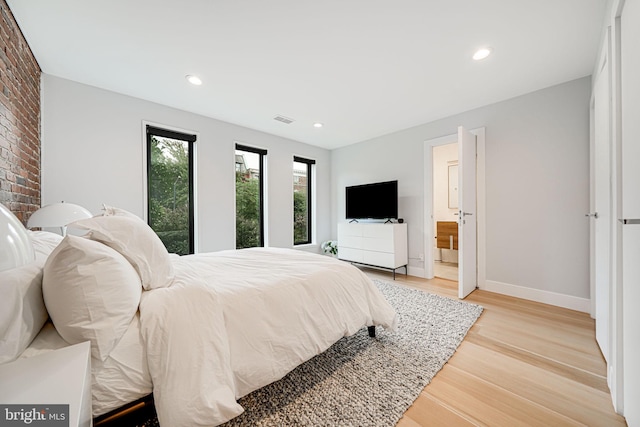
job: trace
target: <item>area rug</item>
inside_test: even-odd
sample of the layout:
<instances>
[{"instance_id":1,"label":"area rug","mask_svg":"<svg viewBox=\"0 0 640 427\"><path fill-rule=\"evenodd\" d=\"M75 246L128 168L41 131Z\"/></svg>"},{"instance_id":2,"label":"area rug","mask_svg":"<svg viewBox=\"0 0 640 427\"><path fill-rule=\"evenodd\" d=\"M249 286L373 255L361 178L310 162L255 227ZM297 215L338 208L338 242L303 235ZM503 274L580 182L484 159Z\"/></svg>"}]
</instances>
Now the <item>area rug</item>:
<instances>
[{"instance_id":1,"label":"area rug","mask_svg":"<svg viewBox=\"0 0 640 427\"><path fill-rule=\"evenodd\" d=\"M480 306L381 281L373 280L399 315L398 331L392 332L377 327L375 339L369 338L366 327L353 336L343 338L326 351L298 367L282 379L244 397L238 401L245 409L244 413L223 425L224 427L249 426L394 426L424 388L451 357L483 310ZM143 425L148 426L157 425L157 420L153 419Z\"/></svg>"}]
</instances>

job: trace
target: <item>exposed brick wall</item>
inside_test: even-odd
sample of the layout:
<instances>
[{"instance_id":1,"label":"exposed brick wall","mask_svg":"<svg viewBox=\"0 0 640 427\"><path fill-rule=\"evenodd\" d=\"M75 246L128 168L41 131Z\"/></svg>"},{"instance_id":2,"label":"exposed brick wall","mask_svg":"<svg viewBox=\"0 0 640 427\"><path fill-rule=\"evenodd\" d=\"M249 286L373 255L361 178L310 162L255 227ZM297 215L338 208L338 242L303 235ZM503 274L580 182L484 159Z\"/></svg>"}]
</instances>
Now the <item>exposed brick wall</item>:
<instances>
[{"instance_id":1,"label":"exposed brick wall","mask_svg":"<svg viewBox=\"0 0 640 427\"><path fill-rule=\"evenodd\" d=\"M24 224L31 213L40 207L40 83L41 70L32 52L14 18L5 0L0 0L0 202L9 208Z\"/></svg>"}]
</instances>

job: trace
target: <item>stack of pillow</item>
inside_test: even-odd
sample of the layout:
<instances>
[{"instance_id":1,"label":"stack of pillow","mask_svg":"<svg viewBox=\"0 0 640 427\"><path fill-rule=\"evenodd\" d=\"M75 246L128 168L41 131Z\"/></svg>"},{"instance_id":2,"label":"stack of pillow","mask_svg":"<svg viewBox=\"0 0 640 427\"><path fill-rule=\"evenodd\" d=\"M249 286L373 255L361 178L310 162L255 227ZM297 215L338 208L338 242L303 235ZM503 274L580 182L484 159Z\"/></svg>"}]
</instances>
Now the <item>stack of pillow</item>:
<instances>
[{"instance_id":1,"label":"stack of pillow","mask_svg":"<svg viewBox=\"0 0 640 427\"><path fill-rule=\"evenodd\" d=\"M0 315L0 363L14 360L31 342L49 316L61 337L70 344L91 340L92 356L104 361L119 342L137 312L142 291L170 286L175 276L168 251L155 232L136 215L118 208L106 207L104 214L72 223L67 227L86 231L86 236L67 235L64 239L51 233L39 232L50 236L48 244L42 244L37 237L32 239L38 256L35 262L20 269L9 270L5 277L11 282L0 287L0 296L11 311Z\"/></svg>"}]
</instances>

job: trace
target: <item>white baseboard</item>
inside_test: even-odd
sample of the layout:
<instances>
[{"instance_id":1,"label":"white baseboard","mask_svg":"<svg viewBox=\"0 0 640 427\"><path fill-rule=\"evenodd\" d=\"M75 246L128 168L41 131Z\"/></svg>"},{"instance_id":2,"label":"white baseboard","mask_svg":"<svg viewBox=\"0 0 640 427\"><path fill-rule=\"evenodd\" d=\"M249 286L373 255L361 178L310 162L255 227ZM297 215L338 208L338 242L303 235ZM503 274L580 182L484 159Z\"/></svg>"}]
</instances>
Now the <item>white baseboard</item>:
<instances>
[{"instance_id":1,"label":"white baseboard","mask_svg":"<svg viewBox=\"0 0 640 427\"><path fill-rule=\"evenodd\" d=\"M413 276L417 277L424 278L426 277L426 273L424 268L416 267L409 266L407 274ZM398 270L402 272L402 269Z\"/></svg>"},{"instance_id":2,"label":"white baseboard","mask_svg":"<svg viewBox=\"0 0 640 427\"><path fill-rule=\"evenodd\" d=\"M561 294L549 291L541 290L488 280L487 279L480 289L529 300L570 309L582 312L589 313L591 308L591 304L590 299Z\"/></svg>"}]
</instances>

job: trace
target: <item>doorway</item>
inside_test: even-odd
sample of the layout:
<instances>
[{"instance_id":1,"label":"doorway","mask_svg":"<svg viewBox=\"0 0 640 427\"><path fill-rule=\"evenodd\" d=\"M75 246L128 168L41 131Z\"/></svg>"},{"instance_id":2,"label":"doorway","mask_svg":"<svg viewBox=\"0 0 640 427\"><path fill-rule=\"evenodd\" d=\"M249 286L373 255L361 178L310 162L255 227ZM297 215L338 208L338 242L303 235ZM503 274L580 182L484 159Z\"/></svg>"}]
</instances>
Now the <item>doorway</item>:
<instances>
[{"instance_id":1,"label":"doorway","mask_svg":"<svg viewBox=\"0 0 640 427\"><path fill-rule=\"evenodd\" d=\"M458 255L458 217L459 213L458 198L458 144L457 139L447 144L431 146L432 154L433 191L433 216L434 250L433 265L434 277L458 282L458 266L459 260Z\"/></svg>"},{"instance_id":2,"label":"doorway","mask_svg":"<svg viewBox=\"0 0 640 427\"><path fill-rule=\"evenodd\" d=\"M466 252L464 247L459 248L458 255L459 262L465 259L464 255L476 255L471 266L467 261L466 265L474 269L474 285L480 288L484 287L486 280L486 261L485 244L486 240L485 233L486 228L485 217L485 128L478 128L467 132L462 129L462 133L475 135L476 149L476 161L472 163L476 168L475 174L476 181L475 186L475 219L474 224L477 228L474 232L477 241L472 254ZM432 139L424 142L424 187L425 191L424 200L424 266L425 278L431 279L435 277L434 270L436 255L436 246L434 242L437 236L434 206L434 185L433 166L433 147L451 144L458 145L458 141L461 134L459 128L459 133ZM458 158L459 168L468 175L470 170L472 171L471 162L461 162ZM459 282L459 297L463 298L471 291L462 288L464 283ZM467 217L468 222L472 217Z\"/></svg>"}]
</instances>

